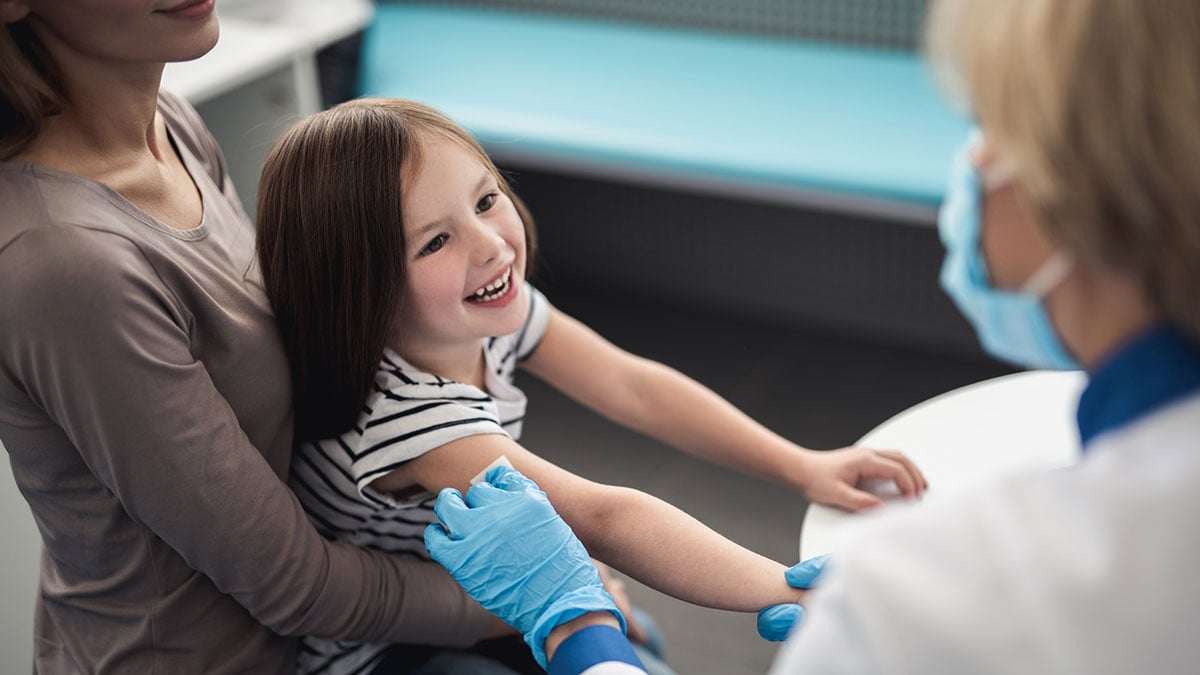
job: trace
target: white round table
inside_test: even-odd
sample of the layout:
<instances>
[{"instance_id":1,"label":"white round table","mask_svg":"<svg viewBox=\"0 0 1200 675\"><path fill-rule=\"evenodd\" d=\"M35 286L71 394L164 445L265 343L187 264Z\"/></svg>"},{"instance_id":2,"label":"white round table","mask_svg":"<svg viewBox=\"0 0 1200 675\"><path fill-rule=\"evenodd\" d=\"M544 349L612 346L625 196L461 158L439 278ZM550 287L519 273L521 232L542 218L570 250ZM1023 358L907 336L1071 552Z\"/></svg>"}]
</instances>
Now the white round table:
<instances>
[{"instance_id":1,"label":"white round table","mask_svg":"<svg viewBox=\"0 0 1200 675\"><path fill-rule=\"evenodd\" d=\"M939 500L1003 476L1029 469L1053 469L1077 462L1081 451L1074 411L1086 378L1082 372L1032 371L1012 374L961 387L913 406L881 424L858 441L859 445L880 449L895 449L906 453L924 473L930 485L921 502ZM824 505L810 505L802 526L799 549L801 560L832 551L856 515ZM867 487L887 500L899 498L893 484L876 484Z\"/></svg>"}]
</instances>

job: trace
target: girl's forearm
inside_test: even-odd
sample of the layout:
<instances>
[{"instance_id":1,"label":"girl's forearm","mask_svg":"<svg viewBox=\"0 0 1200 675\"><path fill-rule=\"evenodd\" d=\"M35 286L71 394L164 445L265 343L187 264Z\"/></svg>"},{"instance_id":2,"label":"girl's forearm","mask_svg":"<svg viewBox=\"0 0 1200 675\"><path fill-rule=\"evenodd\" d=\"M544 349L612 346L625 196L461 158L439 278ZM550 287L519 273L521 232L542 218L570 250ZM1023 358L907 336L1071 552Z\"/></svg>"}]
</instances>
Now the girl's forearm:
<instances>
[{"instance_id":1,"label":"girl's forearm","mask_svg":"<svg viewBox=\"0 0 1200 675\"><path fill-rule=\"evenodd\" d=\"M803 593L789 587L784 580L784 566L736 544L666 502L632 489L597 486L604 493L593 499L572 499L574 503L599 505L585 511L569 508L561 513L594 556L639 581L666 594L698 605L725 610L756 612L770 605L798 601Z\"/></svg>"},{"instance_id":2,"label":"girl's forearm","mask_svg":"<svg viewBox=\"0 0 1200 675\"><path fill-rule=\"evenodd\" d=\"M671 446L710 461L803 489L809 471L804 466L811 453L763 427L711 390L666 365L622 351L574 319L554 310L542 344L523 367L576 401L623 426L647 434Z\"/></svg>"},{"instance_id":3,"label":"girl's forearm","mask_svg":"<svg viewBox=\"0 0 1200 675\"><path fill-rule=\"evenodd\" d=\"M707 387L677 371L661 364L653 364L646 367L632 389L637 406L633 409L647 413L624 420L627 425L664 443L694 455L736 470L803 488L806 477L805 466L807 450L769 430Z\"/></svg>"}]
</instances>

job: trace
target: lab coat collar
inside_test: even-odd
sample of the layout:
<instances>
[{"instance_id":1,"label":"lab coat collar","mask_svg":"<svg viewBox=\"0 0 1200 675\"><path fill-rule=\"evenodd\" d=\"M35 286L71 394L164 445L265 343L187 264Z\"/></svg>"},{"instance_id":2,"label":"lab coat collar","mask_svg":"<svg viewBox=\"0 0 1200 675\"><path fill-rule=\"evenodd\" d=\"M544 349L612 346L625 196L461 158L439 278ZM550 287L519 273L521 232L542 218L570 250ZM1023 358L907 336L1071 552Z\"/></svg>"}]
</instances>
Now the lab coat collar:
<instances>
[{"instance_id":1,"label":"lab coat collar","mask_svg":"<svg viewBox=\"0 0 1200 675\"><path fill-rule=\"evenodd\" d=\"M1124 426L1157 409L1200 390L1200 344L1174 327L1161 326L1146 333L1130 342L1092 374L1079 402L1077 417L1082 443L1086 452L1089 442L1097 436Z\"/></svg>"}]
</instances>

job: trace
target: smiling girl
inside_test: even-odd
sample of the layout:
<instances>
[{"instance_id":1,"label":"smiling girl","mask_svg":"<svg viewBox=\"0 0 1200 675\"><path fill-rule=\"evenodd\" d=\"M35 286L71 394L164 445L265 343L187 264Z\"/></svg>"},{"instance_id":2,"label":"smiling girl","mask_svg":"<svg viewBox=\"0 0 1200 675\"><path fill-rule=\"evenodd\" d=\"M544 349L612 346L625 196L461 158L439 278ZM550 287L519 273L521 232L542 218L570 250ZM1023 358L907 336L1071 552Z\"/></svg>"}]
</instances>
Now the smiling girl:
<instances>
[{"instance_id":1,"label":"smiling girl","mask_svg":"<svg viewBox=\"0 0 1200 675\"><path fill-rule=\"evenodd\" d=\"M485 467L504 460L537 482L594 556L663 593L704 606L750 612L797 599L799 592L785 585L782 565L746 550L666 503L636 490L594 483L551 464L518 444L527 401L512 379L519 367L609 419L689 453L796 486L815 500L859 508L872 503L852 486L862 478L892 479L906 496L918 494L926 484L917 469L898 453L851 448L825 454L806 450L765 429L708 389L667 366L626 353L554 307L525 280L536 244L532 219L479 145L462 129L430 107L404 100L368 99L348 102L302 121L283 136L268 158L259 191L258 246L265 285L282 330L293 376L299 442L291 483L317 526L330 538L424 558L424 526L437 520L431 505L440 488L465 489ZM322 643L306 651L305 669L335 671L378 658L385 646Z\"/></svg>"}]
</instances>

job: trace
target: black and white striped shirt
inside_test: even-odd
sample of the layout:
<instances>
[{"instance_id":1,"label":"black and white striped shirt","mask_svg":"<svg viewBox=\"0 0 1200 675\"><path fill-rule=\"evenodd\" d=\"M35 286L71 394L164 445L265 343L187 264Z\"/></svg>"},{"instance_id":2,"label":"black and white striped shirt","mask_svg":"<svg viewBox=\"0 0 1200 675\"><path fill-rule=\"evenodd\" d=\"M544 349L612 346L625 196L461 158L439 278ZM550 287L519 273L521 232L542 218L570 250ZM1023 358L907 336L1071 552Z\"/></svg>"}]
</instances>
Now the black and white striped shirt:
<instances>
[{"instance_id":1,"label":"black and white striped shirt","mask_svg":"<svg viewBox=\"0 0 1200 675\"><path fill-rule=\"evenodd\" d=\"M386 349L372 389L354 428L336 438L298 445L293 458L290 483L311 519L325 537L394 554L429 559L423 541L425 526L437 520L432 508L436 495L426 491L402 499L371 489L370 483L406 462L457 439L480 434L504 434L519 440L526 407L526 396L512 383L516 366L531 355L544 335L550 310L545 298L526 282L525 287L529 307L525 324L517 333L485 340L486 390L418 370L391 349ZM368 672L386 645L335 642L306 638L302 646L299 672L333 674Z\"/></svg>"}]
</instances>

